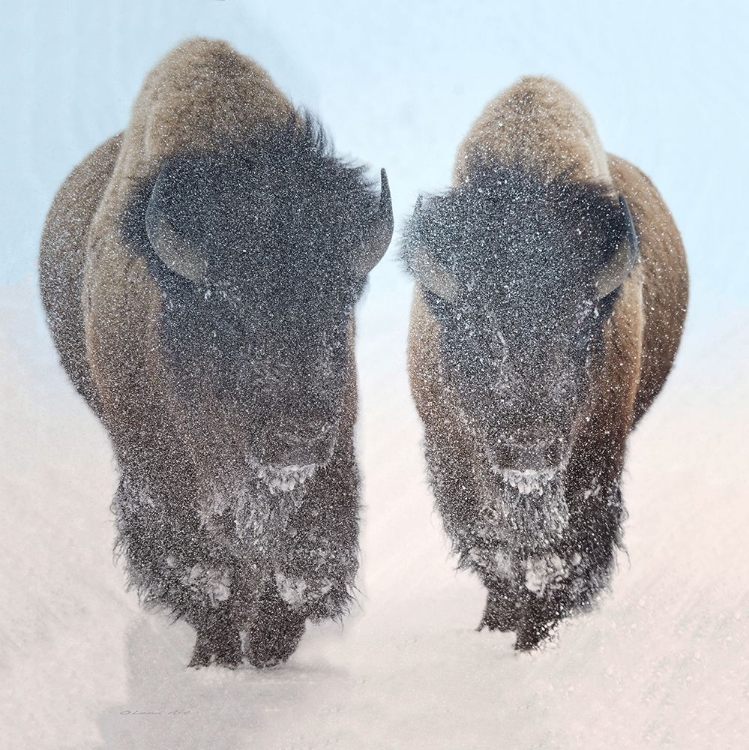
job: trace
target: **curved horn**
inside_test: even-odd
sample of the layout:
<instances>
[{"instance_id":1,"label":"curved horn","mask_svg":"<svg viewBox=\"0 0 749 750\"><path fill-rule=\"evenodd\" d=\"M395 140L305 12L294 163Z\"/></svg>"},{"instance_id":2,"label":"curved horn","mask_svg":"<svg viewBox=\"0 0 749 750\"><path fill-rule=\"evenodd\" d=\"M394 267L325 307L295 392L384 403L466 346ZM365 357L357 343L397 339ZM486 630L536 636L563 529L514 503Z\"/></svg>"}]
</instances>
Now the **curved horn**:
<instances>
[{"instance_id":1,"label":"curved horn","mask_svg":"<svg viewBox=\"0 0 749 750\"><path fill-rule=\"evenodd\" d=\"M391 241L394 225L391 197L386 172L384 167L381 171L381 190L378 210L371 218L366 228L362 239L363 245L363 251L358 260L356 270L360 276L366 276L383 257Z\"/></svg>"},{"instance_id":2,"label":"curved horn","mask_svg":"<svg viewBox=\"0 0 749 750\"><path fill-rule=\"evenodd\" d=\"M626 198L620 194L619 201L621 210L625 220L627 229L625 237L611 258L600 273L596 282L596 291L599 299L607 296L619 287L627 277L639 258L639 245L632 215Z\"/></svg>"},{"instance_id":3,"label":"curved horn","mask_svg":"<svg viewBox=\"0 0 749 750\"><path fill-rule=\"evenodd\" d=\"M166 168L162 168L154 187L146 211L145 219L147 236L155 253L168 268L179 275L193 282L198 283L204 281L207 268L207 260L199 248L178 235L162 207L165 202L165 193L168 188L168 179L165 173Z\"/></svg>"},{"instance_id":4,"label":"curved horn","mask_svg":"<svg viewBox=\"0 0 749 750\"><path fill-rule=\"evenodd\" d=\"M433 293L449 302L454 302L460 291L460 284L457 279L449 270L433 259L422 246L417 246L412 252L408 261L411 270L421 285Z\"/></svg>"}]
</instances>

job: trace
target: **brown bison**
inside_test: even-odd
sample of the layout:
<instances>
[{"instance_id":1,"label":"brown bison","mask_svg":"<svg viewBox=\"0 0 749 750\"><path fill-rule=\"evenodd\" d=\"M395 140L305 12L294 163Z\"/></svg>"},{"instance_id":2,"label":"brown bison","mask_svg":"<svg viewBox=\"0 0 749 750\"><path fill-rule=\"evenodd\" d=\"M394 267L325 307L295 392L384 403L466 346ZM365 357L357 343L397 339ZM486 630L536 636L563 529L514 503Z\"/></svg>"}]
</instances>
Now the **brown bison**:
<instances>
[{"instance_id":1,"label":"brown bison","mask_svg":"<svg viewBox=\"0 0 749 750\"><path fill-rule=\"evenodd\" d=\"M524 78L489 103L457 151L452 189L419 202L404 232L403 257L415 281L408 350L411 388L424 425L427 463L438 508L461 565L478 573L489 592L481 627L517 632L517 649L534 649L561 618L590 607L608 582L624 516L620 486L627 437L663 386L679 345L687 306L688 282L684 250L673 219L650 180L631 164L604 151L588 112L568 90L549 78Z\"/></svg>"},{"instance_id":2,"label":"brown bison","mask_svg":"<svg viewBox=\"0 0 749 750\"><path fill-rule=\"evenodd\" d=\"M354 309L370 270L384 254L392 233L392 210L384 169L379 199L361 170L335 158L314 120L296 110L259 66L220 41L188 40L165 57L146 78L126 130L98 147L69 176L54 199L42 237L40 264L42 298L56 347L72 382L109 431L122 478L114 500L119 548L126 558L129 577L146 605L161 605L197 629L197 641L191 664L269 666L287 658L298 644L307 620L341 616L348 604L358 563L358 478L353 439L357 397L354 352Z\"/></svg>"}]
</instances>

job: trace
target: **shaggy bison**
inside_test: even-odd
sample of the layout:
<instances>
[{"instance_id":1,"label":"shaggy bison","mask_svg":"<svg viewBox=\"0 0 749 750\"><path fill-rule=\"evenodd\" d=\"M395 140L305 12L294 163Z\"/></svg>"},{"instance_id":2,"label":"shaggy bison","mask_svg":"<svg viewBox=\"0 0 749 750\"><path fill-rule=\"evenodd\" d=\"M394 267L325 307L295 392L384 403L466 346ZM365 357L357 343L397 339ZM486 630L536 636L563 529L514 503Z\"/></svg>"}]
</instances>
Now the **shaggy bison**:
<instances>
[{"instance_id":1,"label":"shaggy bison","mask_svg":"<svg viewBox=\"0 0 749 750\"><path fill-rule=\"evenodd\" d=\"M620 486L627 437L663 386L680 341L688 297L687 267L679 233L662 199L648 178L630 163L604 152L589 114L569 91L549 78L525 78L490 102L459 148L450 191L420 200L404 232L403 257L416 280L408 348L411 389L424 425L427 462L437 505L461 566L476 571L489 591L481 627L516 632L518 650L535 648L561 618L591 606L609 578L624 516Z\"/></svg>"},{"instance_id":2,"label":"shaggy bison","mask_svg":"<svg viewBox=\"0 0 749 750\"><path fill-rule=\"evenodd\" d=\"M358 561L358 474L352 441L357 401L354 354L354 308L370 271L386 251L392 232L392 209L384 169L379 199L361 170L335 158L316 123L293 107L260 67L222 42L196 39L175 48L146 78L126 130L97 148L68 177L55 198L42 236L40 264L41 290L50 329L67 374L110 433L121 476L114 502L119 549L126 559L129 577L146 605L161 605L198 631L191 665L250 663L261 668L285 660L295 649L308 619L339 618L348 605Z\"/></svg>"}]
</instances>

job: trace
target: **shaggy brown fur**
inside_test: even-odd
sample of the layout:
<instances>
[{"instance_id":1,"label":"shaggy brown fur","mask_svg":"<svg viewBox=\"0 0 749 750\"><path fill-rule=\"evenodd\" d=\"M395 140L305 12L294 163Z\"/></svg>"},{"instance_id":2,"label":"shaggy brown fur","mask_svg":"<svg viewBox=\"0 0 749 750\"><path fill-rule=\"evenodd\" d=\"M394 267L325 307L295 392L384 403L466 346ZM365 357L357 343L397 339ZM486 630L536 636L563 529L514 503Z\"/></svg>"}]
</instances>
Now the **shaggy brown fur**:
<instances>
[{"instance_id":1,"label":"shaggy brown fur","mask_svg":"<svg viewBox=\"0 0 749 750\"><path fill-rule=\"evenodd\" d=\"M76 388L101 419L110 434L122 474L115 502L120 549L126 557L130 578L146 604L163 606L195 627L199 635L191 664L201 666L214 661L231 667L246 659L258 667L286 660L298 643L308 618L339 617L347 608L358 563L358 477L353 444L356 401L353 312L341 331L344 373L334 454L301 488L286 494L266 487L243 462L248 416L209 395L215 391L225 398L218 382L204 383L205 402L187 403L175 390L175 363L167 360L163 343L172 303L184 299L202 303L210 297L161 266L145 240L133 239L123 222L137 210L136 225L144 222L139 192L150 190L162 166L173 157L218 153L266 142L285 127L304 131L305 121L260 67L221 42L198 39L183 43L164 58L146 78L126 131L101 145L76 168L61 187L50 210L41 243L40 284L47 317L60 358ZM235 351L218 352L215 363L234 362ZM227 342L244 330L231 321ZM246 520L244 537L237 532L240 516ZM367 187L361 186L362 202L371 200ZM191 377L190 362L184 362L184 377ZM359 179L357 170L349 169L351 183Z\"/></svg>"},{"instance_id":2,"label":"shaggy brown fur","mask_svg":"<svg viewBox=\"0 0 749 750\"><path fill-rule=\"evenodd\" d=\"M564 538L551 543L546 562L559 559L564 581L547 578L548 587L535 590L526 571L532 560L502 560L496 546L482 551L477 533L486 499L482 477L489 472L484 447L466 422L466 407L446 384L444 331L421 283L415 285L408 348L409 373L412 392L425 428L427 460L439 510L462 565L476 571L488 587L488 599L482 626L517 632L517 648L536 647L560 618L591 605L608 580L623 514L619 491L627 436L660 391L671 368L682 333L688 299L688 280L685 256L679 233L660 195L645 174L624 160L604 153L589 115L577 99L560 84L546 78L525 78L494 99L482 113L459 148L454 167L454 189L469 188L479 167L520 168L547 183L560 178L601 187L613 196L623 194L629 202L639 240L640 260L614 297L612 310L604 318L599 356L591 364L591 384L580 414L588 414L573 431L564 491L571 518ZM514 566L515 576L503 571L502 566Z\"/></svg>"}]
</instances>

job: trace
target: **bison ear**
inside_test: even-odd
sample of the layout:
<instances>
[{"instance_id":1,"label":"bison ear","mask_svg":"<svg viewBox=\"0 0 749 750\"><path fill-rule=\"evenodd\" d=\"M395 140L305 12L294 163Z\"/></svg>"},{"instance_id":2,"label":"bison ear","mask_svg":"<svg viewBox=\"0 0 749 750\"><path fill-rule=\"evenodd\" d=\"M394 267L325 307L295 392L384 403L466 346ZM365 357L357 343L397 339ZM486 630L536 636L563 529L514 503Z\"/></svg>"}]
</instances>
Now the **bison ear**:
<instances>
[{"instance_id":1,"label":"bison ear","mask_svg":"<svg viewBox=\"0 0 749 750\"><path fill-rule=\"evenodd\" d=\"M179 236L168 213L169 200L173 191L177 190L167 165L161 169L156 181L146 211L145 220L148 239L154 251L161 261L173 272L195 283L200 283L205 280L207 261L204 254L198 246Z\"/></svg>"},{"instance_id":2,"label":"bison ear","mask_svg":"<svg viewBox=\"0 0 749 750\"><path fill-rule=\"evenodd\" d=\"M633 219L626 197L619 195L619 205L625 227L625 235L612 256L601 271L596 281L596 290L598 298L601 299L609 295L621 285L630 273L639 258L639 244Z\"/></svg>"},{"instance_id":3,"label":"bison ear","mask_svg":"<svg viewBox=\"0 0 749 750\"><path fill-rule=\"evenodd\" d=\"M363 251L357 260L356 271L359 276L364 277L371 271L384 255L391 241L394 225L391 197L385 169L381 169L381 191L378 209L366 224L362 239Z\"/></svg>"}]
</instances>

